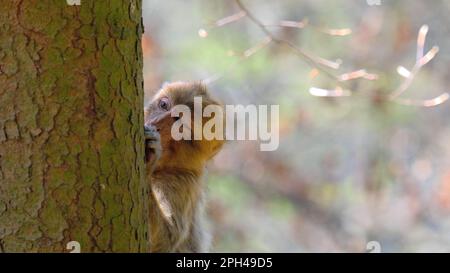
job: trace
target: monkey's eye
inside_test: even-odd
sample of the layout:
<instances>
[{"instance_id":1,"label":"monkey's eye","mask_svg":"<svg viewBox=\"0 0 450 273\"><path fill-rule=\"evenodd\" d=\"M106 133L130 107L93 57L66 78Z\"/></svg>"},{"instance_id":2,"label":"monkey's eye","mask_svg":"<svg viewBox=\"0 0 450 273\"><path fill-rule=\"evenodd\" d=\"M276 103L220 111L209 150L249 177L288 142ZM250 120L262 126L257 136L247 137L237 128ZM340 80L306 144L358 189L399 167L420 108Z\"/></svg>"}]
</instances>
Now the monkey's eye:
<instances>
[{"instance_id":1,"label":"monkey's eye","mask_svg":"<svg viewBox=\"0 0 450 273\"><path fill-rule=\"evenodd\" d=\"M159 106L162 110L167 111L169 111L170 107L170 102L168 98L166 97L162 98L161 98L159 102Z\"/></svg>"}]
</instances>

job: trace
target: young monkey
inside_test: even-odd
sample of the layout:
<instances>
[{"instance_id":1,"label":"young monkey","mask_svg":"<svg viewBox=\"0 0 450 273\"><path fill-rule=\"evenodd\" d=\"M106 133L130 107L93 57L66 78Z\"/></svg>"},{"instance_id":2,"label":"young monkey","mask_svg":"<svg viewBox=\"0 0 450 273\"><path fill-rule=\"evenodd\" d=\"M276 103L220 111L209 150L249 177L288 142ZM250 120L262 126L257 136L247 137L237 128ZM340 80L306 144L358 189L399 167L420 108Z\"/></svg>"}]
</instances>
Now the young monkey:
<instances>
[{"instance_id":1,"label":"young monkey","mask_svg":"<svg viewBox=\"0 0 450 273\"><path fill-rule=\"evenodd\" d=\"M183 140L175 141L170 134L173 123L179 119L170 115L174 105L187 105L191 111L191 127L193 129L194 97L202 97L202 107L209 105L217 105L221 107L219 103L211 98L205 86L199 83L175 82L164 86L155 96L145 112L145 123L147 176L150 182L150 211L149 215L150 231L150 244L151 252L207 252L208 242L202 221L204 195L202 178L207 161L213 157L221 148L224 140L193 140L193 131L191 140ZM203 125L209 119L203 118Z\"/></svg>"}]
</instances>

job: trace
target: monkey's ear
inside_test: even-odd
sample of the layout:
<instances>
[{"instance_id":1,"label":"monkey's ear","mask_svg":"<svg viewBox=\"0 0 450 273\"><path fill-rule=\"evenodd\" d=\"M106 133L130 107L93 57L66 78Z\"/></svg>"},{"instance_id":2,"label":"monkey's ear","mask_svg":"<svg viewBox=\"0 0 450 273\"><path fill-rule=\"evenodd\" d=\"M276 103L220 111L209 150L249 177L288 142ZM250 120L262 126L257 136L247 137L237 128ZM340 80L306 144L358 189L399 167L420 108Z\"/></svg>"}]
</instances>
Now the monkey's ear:
<instances>
[{"instance_id":1,"label":"monkey's ear","mask_svg":"<svg viewBox=\"0 0 450 273\"><path fill-rule=\"evenodd\" d=\"M201 95L207 95L208 93L207 87L203 82L201 79L200 81L198 81L194 82L194 86L195 86L200 96Z\"/></svg>"}]
</instances>

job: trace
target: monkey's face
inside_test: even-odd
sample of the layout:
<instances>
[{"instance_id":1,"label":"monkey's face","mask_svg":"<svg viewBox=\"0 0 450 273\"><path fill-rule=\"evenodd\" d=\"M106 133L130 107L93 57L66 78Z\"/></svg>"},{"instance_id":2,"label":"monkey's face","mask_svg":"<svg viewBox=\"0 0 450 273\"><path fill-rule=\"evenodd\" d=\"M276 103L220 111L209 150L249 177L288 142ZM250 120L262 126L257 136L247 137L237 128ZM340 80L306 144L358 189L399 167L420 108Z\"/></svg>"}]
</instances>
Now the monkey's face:
<instances>
[{"instance_id":1,"label":"monkey's face","mask_svg":"<svg viewBox=\"0 0 450 273\"><path fill-rule=\"evenodd\" d=\"M168 148L170 143L171 133L171 128L173 124L176 120L176 118L172 117L172 99L167 96L159 96L158 97L159 93L153 100L147 109L145 116L145 125L150 126L156 127L161 137L161 144L163 148Z\"/></svg>"},{"instance_id":2,"label":"monkey's face","mask_svg":"<svg viewBox=\"0 0 450 273\"><path fill-rule=\"evenodd\" d=\"M220 104L211 98L203 85L196 83L190 83L176 82L164 86L155 96L145 112L145 124L148 126L155 126L159 132L161 137L162 155L159 165L189 168L199 168L204 165L204 162L212 157L219 151L223 144L223 140L206 140L203 136L201 140L194 140L194 129L191 130L191 140L181 139L183 140L175 140L171 134L173 124L182 117L173 116L174 106L178 105L182 105L186 106L190 109L191 115L189 119L190 128L194 128L194 97L202 97L202 113L205 106L212 105L216 105L220 106ZM202 118L202 124L204 124L211 118Z\"/></svg>"}]
</instances>

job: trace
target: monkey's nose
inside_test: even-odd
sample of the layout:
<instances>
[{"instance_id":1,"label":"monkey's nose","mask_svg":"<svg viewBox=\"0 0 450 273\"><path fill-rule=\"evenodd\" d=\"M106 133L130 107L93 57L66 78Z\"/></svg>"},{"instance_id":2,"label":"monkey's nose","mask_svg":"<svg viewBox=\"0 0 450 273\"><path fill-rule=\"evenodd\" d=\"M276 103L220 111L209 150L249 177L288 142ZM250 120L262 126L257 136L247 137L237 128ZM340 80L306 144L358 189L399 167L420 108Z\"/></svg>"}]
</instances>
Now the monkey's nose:
<instances>
[{"instance_id":1,"label":"monkey's nose","mask_svg":"<svg viewBox=\"0 0 450 273\"><path fill-rule=\"evenodd\" d=\"M166 113L159 115L151 119L148 123L151 126L159 127L158 124L159 124L168 117L172 116L170 112L166 112Z\"/></svg>"},{"instance_id":2,"label":"monkey's nose","mask_svg":"<svg viewBox=\"0 0 450 273\"><path fill-rule=\"evenodd\" d=\"M158 118L153 118L153 119L149 121L147 126L154 128L158 133L160 130L158 126L157 125L157 124L159 120Z\"/></svg>"},{"instance_id":3,"label":"monkey's nose","mask_svg":"<svg viewBox=\"0 0 450 273\"><path fill-rule=\"evenodd\" d=\"M156 117L152 119L151 119L149 123L151 126L155 126L156 124L157 122L158 124L159 119L160 118Z\"/></svg>"},{"instance_id":4,"label":"monkey's nose","mask_svg":"<svg viewBox=\"0 0 450 273\"><path fill-rule=\"evenodd\" d=\"M144 126L144 130L147 131L154 131L158 132L161 130L158 127L150 122L148 124L147 122Z\"/></svg>"},{"instance_id":5,"label":"monkey's nose","mask_svg":"<svg viewBox=\"0 0 450 273\"><path fill-rule=\"evenodd\" d=\"M146 124L144 126L144 130L145 132L149 132L160 131L155 127L157 126Z\"/></svg>"}]
</instances>

